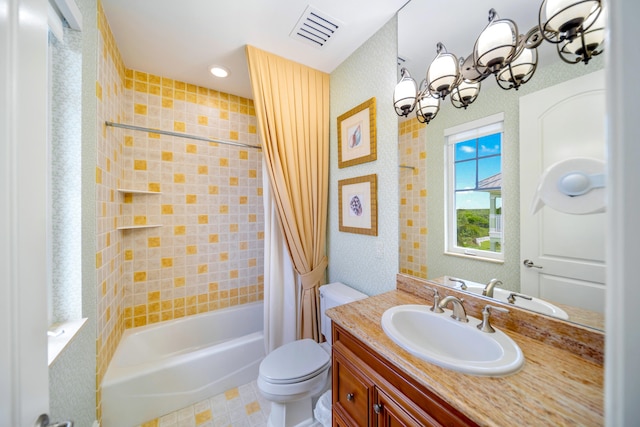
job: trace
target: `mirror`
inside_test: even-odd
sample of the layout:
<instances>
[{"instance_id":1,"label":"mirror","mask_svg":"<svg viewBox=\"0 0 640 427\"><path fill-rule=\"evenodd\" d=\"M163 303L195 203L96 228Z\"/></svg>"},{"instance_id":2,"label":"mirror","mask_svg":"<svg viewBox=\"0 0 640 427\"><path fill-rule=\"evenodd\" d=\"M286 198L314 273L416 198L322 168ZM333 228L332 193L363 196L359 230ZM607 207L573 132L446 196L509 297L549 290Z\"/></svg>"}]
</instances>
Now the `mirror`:
<instances>
[{"instance_id":1,"label":"mirror","mask_svg":"<svg viewBox=\"0 0 640 427\"><path fill-rule=\"evenodd\" d=\"M544 42L538 49L538 67L533 77L517 91L500 89L492 76L484 80L477 100L466 109L453 108L448 98L442 103L437 116L427 125L419 123L413 113L399 121L399 236L400 273L431 280L450 276L483 284L494 278L501 280L505 289L521 293L520 277L523 259L530 257L521 252L522 245L520 228L521 204L530 205L528 201L520 200L520 174L519 118L520 98L597 71L604 68L603 55L594 58L587 64L567 64L561 61L554 45ZM504 111L505 119L503 163L504 176L502 187L504 194L504 260L498 262L444 253L445 215L444 202L445 172L444 163L444 130L495 114ZM446 7L435 8L426 2L413 0L398 13L398 44L399 66L407 68L418 84L424 78L427 68L436 55L436 44L441 41L449 51L459 56L468 57L477 37L487 24L487 13L491 7L502 17L516 21L520 33L524 33L537 24L540 2L515 3L507 0L467 2L463 0L454 0L446 3ZM580 306L581 295L575 295L576 305L561 303L546 296L541 298L564 308L569 314L569 320L592 328L603 329L603 311L596 309L586 310ZM551 220L554 215L547 215L544 220ZM444 283L458 287L456 282Z\"/></svg>"}]
</instances>

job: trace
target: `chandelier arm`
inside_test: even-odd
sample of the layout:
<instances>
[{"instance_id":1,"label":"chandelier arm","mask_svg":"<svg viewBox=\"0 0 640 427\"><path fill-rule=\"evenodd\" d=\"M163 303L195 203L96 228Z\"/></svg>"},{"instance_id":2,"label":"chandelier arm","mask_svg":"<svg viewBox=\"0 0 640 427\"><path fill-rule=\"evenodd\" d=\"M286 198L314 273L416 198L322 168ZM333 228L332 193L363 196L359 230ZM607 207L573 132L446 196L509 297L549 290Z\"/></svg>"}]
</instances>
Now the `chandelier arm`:
<instances>
[{"instance_id":1,"label":"chandelier arm","mask_svg":"<svg viewBox=\"0 0 640 427\"><path fill-rule=\"evenodd\" d=\"M509 90L515 87L510 82L509 86L506 86L507 83L497 78L497 75L496 77L496 81L499 87L504 90Z\"/></svg>"},{"instance_id":2,"label":"chandelier arm","mask_svg":"<svg viewBox=\"0 0 640 427\"><path fill-rule=\"evenodd\" d=\"M496 19L497 17L499 20L499 17L495 9L493 8L491 8L488 13L488 22L490 23Z\"/></svg>"},{"instance_id":3,"label":"chandelier arm","mask_svg":"<svg viewBox=\"0 0 640 427\"><path fill-rule=\"evenodd\" d=\"M596 14L593 18L588 26L583 28L583 33L585 33L593 27L596 23L601 13L603 13L603 8L601 0L598 0L599 6L598 4L597 12L591 12L593 13L591 14L596 13ZM591 15L589 15L590 19Z\"/></svg>"},{"instance_id":4,"label":"chandelier arm","mask_svg":"<svg viewBox=\"0 0 640 427\"><path fill-rule=\"evenodd\" d=\"M574 61L567 59L561 49L561 45L557 43L557 49L558 55L562 61L563 61L568 64L576 64L580 62L581 62L582 58L578 55Z\"/></svg>"},{"instance_id":5,"label":"chandelier arm","mask_svg":"<svg viewBox=\"0 0 640 427\"><path fill-rule=\"evenodd\" d=\"M582 60L585 64L586 65L592 57L592 53L587 47L586 41L585 38L585 31L581 32L580 34L580 38L583 49L583 55Z\"/></svg>"},{"instance_id":6,"label":"chandelier arm","mask_svg":"<svg viewBox=\"0 0 640 427\"><path fill-rule=\"evenodd\" d=\"M523 43L526 48L532 49L536 48L541 45L544 40L541 30L539 26L534 26L522 37L524 38Z\"/></svg>"},{"instance_id":7,"label":"chandelier arm","mask_svg":"<svg viewBox=\"0 0 640 427\"><path fill-rule=\"evenodd\" d=\"M586 44L584 32L580 32L580 41L582 48L581 50L583 53L579 55L576 54L576 57L574 61L568 60L565 55L560 49L561 45L558 45L558 49L559 55L564 62L571 64L576 64L583 61L586 65L594 55L594 53L588 49Z\"/></svg>"},{"instance_id":8,"label":"chandelier arm","mask_svg":"<svg viewBox=\"0 0 640 427\"><path fill-rule=\"evenodd\" d=\"M500 79L498 74L495 76L497 84L504 90L516 89L517 90L521 84L514 74L511 66L507 64L507 70L511 78L507 81Z\"/></svg>"}]
</instances>

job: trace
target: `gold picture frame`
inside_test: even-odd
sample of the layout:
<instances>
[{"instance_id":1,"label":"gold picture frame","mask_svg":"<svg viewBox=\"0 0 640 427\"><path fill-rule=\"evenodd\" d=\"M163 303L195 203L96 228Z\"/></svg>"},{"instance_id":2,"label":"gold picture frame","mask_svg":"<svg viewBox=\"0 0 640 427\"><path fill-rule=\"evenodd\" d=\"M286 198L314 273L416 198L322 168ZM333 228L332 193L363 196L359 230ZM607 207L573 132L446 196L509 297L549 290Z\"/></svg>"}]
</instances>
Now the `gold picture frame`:
<instances>
[{"instance_id":1,"label":"gold picture frame","mask_svg":"<svg viewBox=\"0 0 640 427\"><path fill-rule=\"evenodd\" d=\"M338 166L341 168L377 160L376 125L376 99L374 97L341 115L337 119L338 141Z\"/></svg>"},{"instance_id":2,"label":"gold picture frame","mask_svg":"<svg viewBox=\"0 0 640 427\"><path fill-rule=\"evenodd\" d=\"M377 174L370 175L347 179L338 181L339 215L339 231L375 236L377 236Z\"/></svg>"}]
</instances>

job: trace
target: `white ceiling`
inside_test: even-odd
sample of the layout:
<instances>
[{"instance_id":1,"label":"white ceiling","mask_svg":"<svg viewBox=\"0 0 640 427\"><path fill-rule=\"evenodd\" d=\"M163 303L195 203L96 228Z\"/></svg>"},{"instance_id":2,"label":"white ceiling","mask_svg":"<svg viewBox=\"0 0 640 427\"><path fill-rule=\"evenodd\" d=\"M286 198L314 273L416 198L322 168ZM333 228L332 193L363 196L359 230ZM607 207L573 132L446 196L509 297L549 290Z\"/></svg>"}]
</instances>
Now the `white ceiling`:
<instances>
[{"instance_id":1,"label":"white ceiling","mask_svg":"<svg viewBox=\"0 0 640 427\"><path fill-rule=\"evenodd\" d=\"M540 0L414 0L402 8L410 0L321 0L264 0L102 0L103 7L126 66L132 69L151 73L249 98L253 97L243 48L248 44L326 72L331 72L399 11L399 55L409 59L408 66L417 82L423 78L428 65L436 55L435 46L438 41L444 43L448 50L459 56L468 56L478 35L487 24L488 11L493 6L501 17L515 19L522 34L536 24ZM292 30L309 5L344 24L334 36L322 49L289 37ZM232 71L227 79L216 79L208 72L212 64L223 65Z\"/></svg>"},{"instance_id":2,"label":"white ceiling","mask_svg":"<svg viewBox=\"0 0 640 427\"><path fill-rule=\"evenodd\" d=\"M304 0L103 0L102 4L125 64L129 68L171 78L253 99L244 50L248 44L326 72L332 71L395 15L408 0L315 0L315 3ZM320 49L288 36L309 5L344 24L326 46ZM223 65L232 71L227 79L216 79L209 72L209 67L214 64Z\"/></svg>"}]
</instances>

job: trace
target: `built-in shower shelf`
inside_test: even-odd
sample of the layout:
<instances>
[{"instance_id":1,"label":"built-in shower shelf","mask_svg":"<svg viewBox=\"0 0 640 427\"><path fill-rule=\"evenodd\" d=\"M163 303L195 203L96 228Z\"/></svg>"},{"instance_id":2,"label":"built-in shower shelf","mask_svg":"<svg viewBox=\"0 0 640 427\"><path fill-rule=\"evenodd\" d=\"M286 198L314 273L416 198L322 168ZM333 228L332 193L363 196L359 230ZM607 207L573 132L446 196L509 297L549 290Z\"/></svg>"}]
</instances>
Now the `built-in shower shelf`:
<instances>
[{"instance_id":1,"label":"built-in shower shelf","mask_svg":"<svg viewBox=\"0 0 640 427\"><path fill-rule=\"evenodd\" d=\"M149 224L147 225L142 225L122 226L116 228L119 230L129 230L136 229L155 228L163 226L160 224Z\"/></svg>"},{"instance_id":2,"label":"built-in shower shelf","mask_svg":"<svg viewBox=\"0 0 640 427\"><path fill-rule=\"evenodd\" d=\"M155 191L141 190L123 187L124 188L117 188L118 192L125 194L155 195L161 194L161 191ZM118 230L130 230L141 229L154 228L161 227L161 224L137 224L133 225L129 225L121 226L117 227ZM127 221L121 221L125 223L130 222L134 222L132 217ZM144 221L146 223L146 217Z\"/></svg>"},{"instance_id":3,"label":"built-in shower shelf","mask_svg":"<svg viewBox=\"0 0 640 427\"><path fill-rule=\"evenodd\" d=\"M157 191L151 191L141 190L122 188L118 188L118 192L124 193L139 194L162 194L161 192Z\"/></svg>"}]
</instances>

